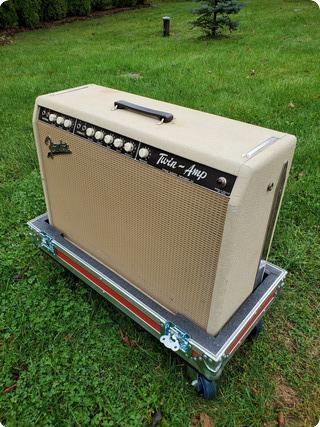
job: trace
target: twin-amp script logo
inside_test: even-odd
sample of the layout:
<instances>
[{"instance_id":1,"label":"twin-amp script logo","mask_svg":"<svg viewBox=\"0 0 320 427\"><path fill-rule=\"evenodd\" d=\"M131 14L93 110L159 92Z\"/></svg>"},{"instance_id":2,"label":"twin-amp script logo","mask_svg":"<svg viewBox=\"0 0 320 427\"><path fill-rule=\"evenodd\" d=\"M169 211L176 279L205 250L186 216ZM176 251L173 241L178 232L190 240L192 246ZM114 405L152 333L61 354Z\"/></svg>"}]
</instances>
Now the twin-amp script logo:
<instances>
[{"instance_id":1,"label":"twin-amp script logo","mask_svg":"<svg viewBox=\"0 0 320 427\"><path fill-rule=\"evenodd\" d=\"M196 164L191 164L188 168L183 164L178 163L174 157L169 158L167 153L159 153L159 158L156 163L156 165L164 165L171 169L175 170L179 168L183 169L182 174L182 175L187 177L189 178L193 178L198 181L206 178L208 174L207 172L196 167Z\"/></svg>"},{"instance_id":2,"label":"twin-amp script logo","mask_svg":"<svg viewBox=\"0 0 320 427\"><path fill-rule=\"evenodd\" d=\"M147 159L140 159L138 155L137 160L142 161L147 164L172 175L174 175L186 181L191 181L196 184L224 195L229 196L233 187L236 177L232 175L209 166L201 164L174 154L168 153L160 150L154 147L143 147L141 148L148 148L149 152Z\"/></svg>"}]
</instances>

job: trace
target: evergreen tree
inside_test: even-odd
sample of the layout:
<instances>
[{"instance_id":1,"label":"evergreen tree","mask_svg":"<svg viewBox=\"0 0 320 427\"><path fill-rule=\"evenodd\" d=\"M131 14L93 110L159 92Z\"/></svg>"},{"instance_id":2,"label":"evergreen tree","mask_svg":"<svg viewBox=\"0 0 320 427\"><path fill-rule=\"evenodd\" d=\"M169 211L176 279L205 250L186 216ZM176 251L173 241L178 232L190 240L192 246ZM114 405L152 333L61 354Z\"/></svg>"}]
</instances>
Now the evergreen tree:
<instances>
[{"instance_id":1,"label":"evergreen tree","mask_svg":"<svg viewBox=\"0 0 320 427\"><path fill-rule=\"evenodd\" d=\"M235 0L208 0L208 2L200 7L193 11L200 16L196 20L192 22L193 26L202 28L208 37L215 38L219 34L224 27L228 28L230 32L237 29L239 24L238 22L234 21L230 18L230 15L236 14L240 11L243 6ZM201 1L203 0L196 0Z\"/></svg>"}]
</instances>

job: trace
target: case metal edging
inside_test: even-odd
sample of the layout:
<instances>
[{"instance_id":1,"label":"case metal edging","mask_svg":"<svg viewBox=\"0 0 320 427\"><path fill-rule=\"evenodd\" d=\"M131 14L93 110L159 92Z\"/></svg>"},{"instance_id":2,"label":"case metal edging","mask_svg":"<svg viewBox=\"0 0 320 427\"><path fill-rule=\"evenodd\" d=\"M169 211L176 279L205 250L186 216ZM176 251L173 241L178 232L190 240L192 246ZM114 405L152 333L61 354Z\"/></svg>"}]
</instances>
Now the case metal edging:
<instances>
[{"instance_id":1,"label":"case metal edging","mask_svg":"<svg viewBox=\"0 0 320 427\"><path fill-rule=\"evenodd\" d=\"M197 342L191 338L189 343L199 351L199 354L193 357L193 364L197 366L200 371L206 370L208 374L208 379L217 379L220 375L225 365L231 358L236 350L242 343L256 324L267 310L275 298L278 292L283 286L284 280L288 272L268 262L267 265L269 270L274 270L269 273L280 273L268 291L250 311L248 314L226 341L217 353L213 354Z\"/></svg>"},{"instance_id":2,"label":"case metal edging","mask_svg":"<svg viewBox=\"0 0 320 427\"><path fill-rule=\"evenodd\" d=\"M202 355L193 358L193 363L192 364L210 380L217 380L220 376L227 362L230 360L237 349L247 337L250 332L270 306L276 297L279 290L283 287L283 283L287 273L286 271L268 263L268 266L281 272L269 290L259 302L252 309L234 332L215 355L212 355L204 348Z\"/></svg>"},{"instance_id":3,"label":"case metal edging","mask_svg":"<svg viewBox=\"0 0 320 427\"><path fill-rule=\"evenodd\" d=\"M45 233L33 223L44 215L42 215L27 223L30 229L36 236L41 249L65 267L70 270L78 277L118 308L159 339L164 336L166 325L170 322L166 319L151 309L118 285L111 279L101 273L82 259ZM214 356L193 339L188 337L188 342L185 347L183 344L180 350L174 351L191 364L199 369L199 362L206 358L215 364L219 363ZM44 237L50 240L50 248L41 242ZM111 294L113 290L118 295L112 295L102 286L110 287ZM103 286L100 285L95 281L100 281ZM145 315L150 319L145 319ZM172 326L177 327L176 325L172 324Z\"/></svg>"},{"instance_id":4,"label":"case metal edging","mask_svg":"<svg viewBox=\"0 0 320 427\"><path fill-rule=\"evenodd\" d=\"M70 269L79 277L96 290L103 296L143 327L153 334L159 340L162 336L168 321L157 313L152 310L132 295L121 288L111 279L101 274L94 268L76 256L67 249L55 241L56 249L54 258L58 260L63 265ZM197 344L191 345L190 339L188 351L181 347L177 353L182 357L189 362L192 357L199 354ZM105 285L111 287L111 294L96 283L95 280L101 281ZM81 267L80 271L71 261L76 262ZM118 295L112 295L112 290L115 290ZM94 274L94 277L88 277L87 274Z\"/></svg>"},{"instance_id":5,"label":"case metal edging","mask_svg":"<svg viewBox=\"0 0 320 427\"><path fill-rule=\"evenodd\" d=\"M40 245L42 249L60 263L75 273L79 277L105 297L110 296L107 299L114 303L120 308L136 320L137 316L142 322L142 326L144 326L146 322L143 315L146 315L151 320L147 325L151 328L154 335L159 336L161 328L161 324L164 324L166 320L138 300L116 284L113 280L108 278L79 258L74 254L55 240L51 238L51 243L55 249L53 254L46 246ZM35 232L41 239L41 230L30 221L28 224L31 230Z\"/></svg>"},{"instance_id":6,"label":"case metal edging","mask_svg":"<svg viewBox=\"0 0 320 427\"><path fill-rule=\"evenodd\" d=\"M31 231L36 235L39 247L73 273L154 336L159 339L161 343L176 353L210 380L217 380L225 365L273 301L287 274L285 270L271 264L267 264L271 274L279 274L270 288L252 309L226 341L218 352L214 354L190 336L177 325L162 316L120 286L112 279L101 272L46 233L33 223L44 216L42 215L27 223Z\"/></svg>"},{"instance_id":7,"label":"case metal edging","mask_svg":"<svg viewBox=\"0 0 320 427\"><path fill-rule=\"evenodd\" d=\"M288 272L273 265L268 263L269 266L274 268L281 272L270 288L265 294L264 296L252 309L234 332L224 344L217 354L217 358L227 358L231 357L234 352L239 346L249 333L254 326L259 320L269 307L274 300L279 290L283 287L283 283L285 278Z\"/></svg>"}]
</instances>

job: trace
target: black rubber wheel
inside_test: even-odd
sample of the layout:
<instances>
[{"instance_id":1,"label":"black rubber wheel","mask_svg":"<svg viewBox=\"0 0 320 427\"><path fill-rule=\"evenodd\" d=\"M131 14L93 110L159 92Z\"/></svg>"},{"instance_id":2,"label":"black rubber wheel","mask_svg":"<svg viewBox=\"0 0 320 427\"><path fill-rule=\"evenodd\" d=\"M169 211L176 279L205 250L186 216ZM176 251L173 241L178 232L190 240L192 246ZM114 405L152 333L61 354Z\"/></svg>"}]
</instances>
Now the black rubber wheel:
<instances>
[{"instance_id":1,"label":"black rubber wheel","mask_svg":"<svg viewBox=\"0 0 320 427\"><path fill-rule=\"evenodd\" d=\"M201 374L198 374L197 385L197 390L200 395L202 395L205 400L210 400L216 397L216 396L218 389L217 384L215 381L211 381L209 380Z\"/></svg>"},{"instance_id":2,"label":"black rubber wheel","mask_svg":"<svg viewBox=\"0 0 320 427\"><path fill-rule=\"evenodd\" d=\"M260 319L254 327L250 333L248 337L250 339L256 339L263 330L264 328L264 323L263 319Z\"/></svg>"}]
</instances>

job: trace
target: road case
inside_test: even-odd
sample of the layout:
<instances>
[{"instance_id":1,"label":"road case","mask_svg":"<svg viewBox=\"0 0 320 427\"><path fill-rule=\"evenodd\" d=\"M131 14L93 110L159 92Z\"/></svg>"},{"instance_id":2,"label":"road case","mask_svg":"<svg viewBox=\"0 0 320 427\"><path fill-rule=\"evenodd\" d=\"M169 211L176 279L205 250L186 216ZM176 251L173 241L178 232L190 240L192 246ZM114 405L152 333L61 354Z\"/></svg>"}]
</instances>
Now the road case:
<instances>
[{"instance_id":1,"label":"road case","mask_svg":"<svg viewBox=\"0 0 320 427\"><path fill-rule=\"evenodd\" d=\"M209 399L215 396L217 389L216 382L220 376L225 365L230 359L249 334L258 334L262 326L262 318L276 297L284 282L287 272L269 262L265 262L261 282L216 336L209 335L206 331L186 318L180 315L174 315L109 269L67 240L63 236L57 229L49 224L47 213L27 222L31 232L40 248L98 292L105 298L135 321L159 340L163 345L183 358L189 364L192 380L192 384L204 398Z\"/></svg>"}]
</instances>

